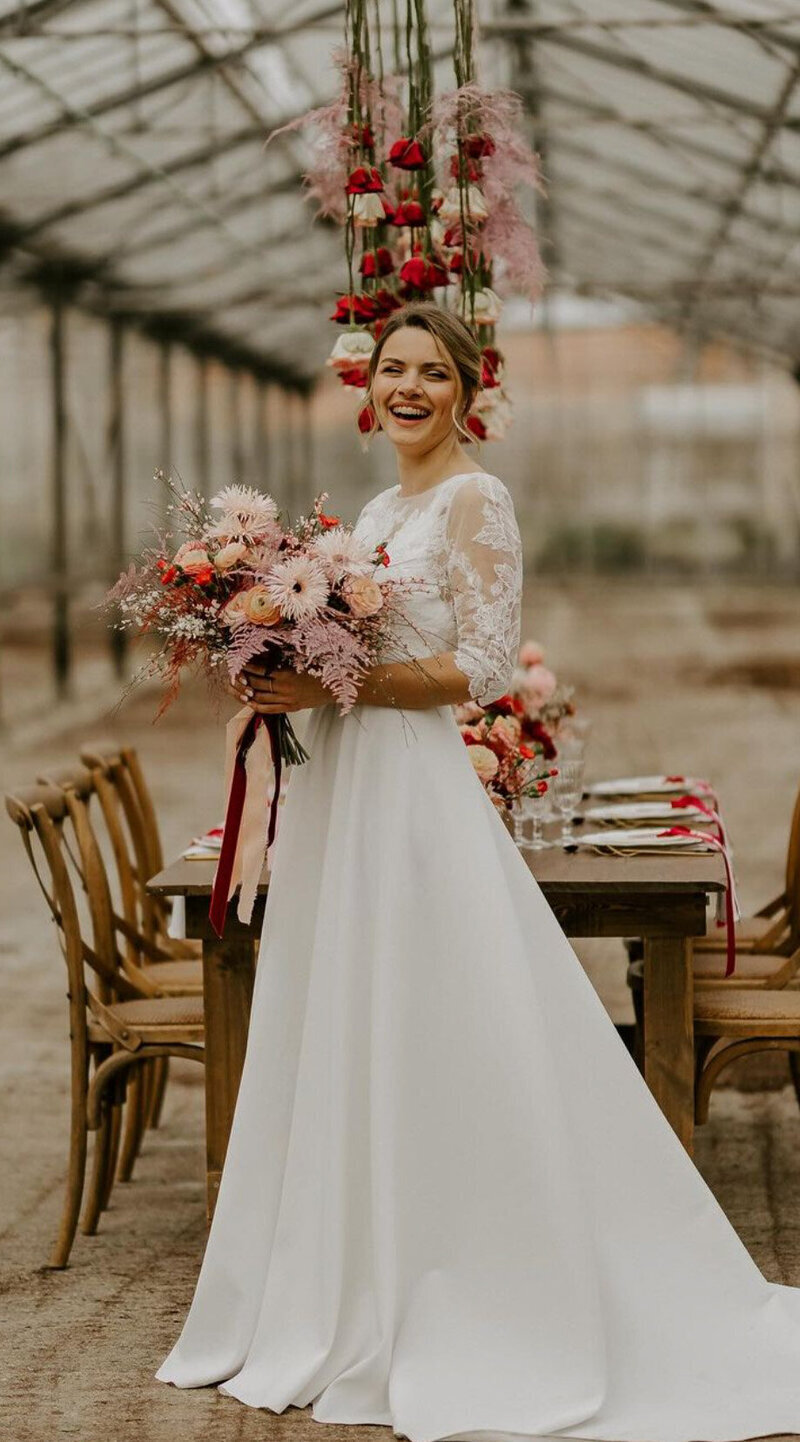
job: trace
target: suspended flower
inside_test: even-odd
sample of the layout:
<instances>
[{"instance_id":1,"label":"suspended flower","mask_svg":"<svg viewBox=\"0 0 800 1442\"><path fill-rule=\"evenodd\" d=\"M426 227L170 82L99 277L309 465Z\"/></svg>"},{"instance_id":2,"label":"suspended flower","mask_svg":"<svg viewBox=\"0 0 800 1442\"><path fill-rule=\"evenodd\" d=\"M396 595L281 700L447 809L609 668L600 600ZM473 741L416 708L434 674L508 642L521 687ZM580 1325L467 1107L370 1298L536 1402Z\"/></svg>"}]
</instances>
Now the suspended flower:
<instances>
[{"instance_id":1,"label":"suspended flower","mask_svg":"<svg viewBox=\"0 0 800 1442\"><path fill-rule=\"evenodd\" d=\"M400 202L395 208L392 223L396 226L408 226L417 227L426 225L426 216L425 211L418 199L410 198Z\"/></svg>"},{"instance_id":2,"label":"suspended flower","mask_svg":"<svg viewBox=\"0 0 800 1442\"><path fill-rule=\"evenodd\" d=\"M493 325L498 322L503 308L503 303L493 290L487 287L476 291L474 298L474 320L477 325Z\"/></svg>"},{"instance_id":3,"label":"suspended flower","mask_svg":"<svg viewBox=\"0 0 800 1442\"><path fill-rule=\"evenodd\" d=\"M358 414L357 423L359 432L363 435L371 433L376 427L376 418L375 413L371 405L367 405L362 407Z\"/></svg>"},{"instance_id":4,"label":"suspended flower","mask_svg":"<svg viewBox=\"0 0 800 1442\"><path fill-rule=\"evenodd\" d=\"M475 414L471 413L466 417L465 424L465 428L478 440L485 440L487 436L486 426L480 417Z\"/></svg>"},{"instance_id":5,"label":"suspended flower","mask_svg":"<svg viewBox=\"0 0 800 1442\"><path fill-rule=\"evenodd\" d=\"M430 195L430 208L434 215L438 214L444 200L444 193L438 189L434 189Z\"/></svg>"},{"instance_id":6,"label":"suspended flower","mask_svg":"<svg viewBox=\"0 0 800 1442\"><path fill-rule=\"evenodd\" d=\"M374 298L364 294L359 295L343 295L338 298L335 311L329 318L340 324L347 325L354 323L360 325L368 324L375 319L377 312Z\"/></svg>"},{"instance_id":7,"label":"suspended flower","mask_svg":"<svg viewBox=\"0 0 800 1442\"><path fill-rule=\"evenodd\" d=\"M265 586L271 600L285 618L295 621L304 620L318 613L327 604L329 593L328 579L321 563L304 555L292 557L273 566L266 578Z\"/></svg>"},{"instance_id":8,"label":"suspended flower","mask_svg":"<svg viewBox=\"0 0 800 1442\"><path fill-rule=\"evenodd\" d=\"M368 278L382 277L393 272L394 268L394 262L391 252L387 247L380 246L372 250L366 250L362 256L360 264L360 270L363 277Z\"/></svg>"},{"instance_id":9,"label":"suspended flower","mask_svg":"<svg viewBox=\"0 0 800 1442\"><path fill-rule=\"evenodd\" d=\"M476 133L462 137L462 149L467 156L472 159L482 159L494 155L496 148L495 143L490 134Z\"/></svg>"},{"instance_id":10,"label":"suspended flower","mask_svg":"<svg viewBox=\"0 0 800 1442\"><path fill-rule=\"evenodd\" d=\"M376 167L359 166L352 171L348 177L345 188L347 195L357 195L382 192L384 188L384 183L379 171Z\"/></svg>"},{"instance_id":11,"label":"suspended flower","mask_svg":"<svg viewBox=\"0 0 800 1442\"><path fill-rule=\"evenodd\" d=\"M401 307L402 302L388 289L379 289L371 298L373 303L375 315L379 318L387 318L395 311ZM376 340L377 338L377 326L376 328Z\"/></svg>"},{"instance_id":12,"label":"suspended flower","mask_svg":"<svg viewBox=\"0 0 800 1442\"><path fill-rule=\"evenodd\" d=\"M463 211L468 224L476 225L484 222L490 213L484 194L478 185L470 184L465 187L463 195ZM462 203L461 193L458 186L453 186L447 193L440 211L441 218L452 223L461 223Z\"/></svg>"},{"instance_id":13,"label":"suspended flower","mask_svg":"<svg viewBox=\"0 0 800 1442\"><path fill-rule=\"evenodd\" d=\"M449 262L449 270L454 274L461 274L464 267L464 252L460 250L455 250L451 256ZM479 259L477 251L471 249L468 253L469 257L470 268L473 273L477 270Z\"/></svg>"},{"instance_id":14,"label":"suspended flower","mask_svg":"<svg viewBox=\"0 0 800 1442\"><path fill-rule=\"evenodd\" d=\"M391 146L387 157L390 164L402 170L411 171L424 169L427 163L427 158L420 144L416 139L402 137Z\"/></svg>"},{"instance_id":15,"label":"suspended flower","mask_svg":"<svg viewBox=\"0 0 800 1442\"><path fill-rule=\"evenodd\" d=\"M351 149L373 149L375 144L373 131L369 124L352 122L346 135L346 142Z\"/></svg>"},{"instance_id":16,"label":"suspended flower","mask_svg":"<svg viewBox=\"0 0 800 1442\"><path fill-rule=\"evenodd\" d=\"M386 218L383 197L379 194L371 193L358 193L354 195L352 209L352 217L354 225L359 228L368 228L384 222Z\"/></svg>"},{"instance_id":17,"label":"suspended flower","mask_svg":"<svg viewBox=\"0 0 800 1442\"><path fill-rule=\"evenodd\" d=\"M457 181L460 175L466 180L472 183L477 183L481 178L481 168L477 161L467 158L462 159L457 153L451 156L450 165L450 175Z\"/></svg>"},{"instance_id":18,"label":"suspended flower","mask_svg":"<svg viewBox=\"0 0 800 1442\"><path fill-rule=\"evenodd\" d=\"M374 346L374 340L367 330L348 329L338 337L326 364L338 370L346 370L352 368L354 364L364 363L368 361Z\"/></svg>"},{"instance_id":19,"label":"suspended flower","mask_svg":"<svg viewBox=\"0 0 800 1442\"><path fill-rule=\"evenodd\" d=\"M368 369L366 365L355 365L345 368L337 368L337 374L340 381L344 386L360 389L366 389L368 382Z\"/></svg>"},{"instance_id":20,"label":"suspended flower","mask_svg":"<svg viewBox=\"0 0 800 1442\"><path fill-rule=\"evenodd\" d=\"M483 348L481 358L482 371L481 376L481 384L483 388L487 389L499 386L502 377L503 363L501 353L494 347L488 346Z\"/></svg>"},{"instance_id":21,"label":"suspended flower","mask_svg":"<svg viewBox=\"0 0 800 1442\"><path fill-rule=\"evenodd\" d=\"M428 291L440 286L446 285L450 282L447 271L437 260L416 255L406 260L399 273L399 279L404 286L419 290Z\"/></svg>"}]
</instances>

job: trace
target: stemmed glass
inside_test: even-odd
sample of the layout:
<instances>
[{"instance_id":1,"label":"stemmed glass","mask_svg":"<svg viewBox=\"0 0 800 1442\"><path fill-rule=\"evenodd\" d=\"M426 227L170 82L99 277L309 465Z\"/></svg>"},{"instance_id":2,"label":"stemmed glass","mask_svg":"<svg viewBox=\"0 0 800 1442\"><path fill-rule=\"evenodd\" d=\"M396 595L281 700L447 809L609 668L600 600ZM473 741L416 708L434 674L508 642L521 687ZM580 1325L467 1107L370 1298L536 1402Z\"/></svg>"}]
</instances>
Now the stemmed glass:
<instances>
[{"instance_id":1,"label":"stemmed glass","mask_svg":"<svg viewBox=\"0 0 800 1442\"><path fill-rule=\"evenodd\" d=\"M584 763L583 759L566 759L557 761L558 769L556 776L552 778L553 795L556 807L562 818L562 829L560 839L562 846L573 845L575 841L573 826L574 811L582 797L583 789Z\"/></svg>"},{"instance_id":2,"label":"stemmed glass","mask_svg":"<svg viewBox=\"0 0 800 1442\"><path fill-rule=\"evenodd\" d=\"M530 849L530 844L524 836L524 823L527 817L526 804L528 798L522 795L518 795L514 799L512 805L512 815L513 837L515 844L520 851Z\"/></svg>"},{"instance_id":3,"label":"stemmed glass","mask_svg":"<svg viewBox=\"0 0 800 1442\"><path fill-rule=\"evenodd\" d=\"M551 847L553 843L545 839L542 830L543 823L549 813L549 802L547 792L540 794L527 794L522 797L522 805L525 818L531 820L531 836L526 848L536 852Z\"/></svg>"}]
</instances>

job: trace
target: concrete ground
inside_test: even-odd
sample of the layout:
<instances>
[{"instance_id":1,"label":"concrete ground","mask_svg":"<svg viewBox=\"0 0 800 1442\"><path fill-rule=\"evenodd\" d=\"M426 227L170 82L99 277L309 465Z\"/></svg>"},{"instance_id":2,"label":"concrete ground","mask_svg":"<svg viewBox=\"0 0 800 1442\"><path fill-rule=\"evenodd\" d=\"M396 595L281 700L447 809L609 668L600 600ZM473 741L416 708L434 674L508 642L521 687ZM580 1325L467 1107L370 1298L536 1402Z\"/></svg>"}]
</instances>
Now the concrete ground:
<instances>
[{"instance_id":1,"label":"concrete ground","mask_svg":"<svg viewBox=\"0 0 800 1442\"><path fill-rule=\"evenodd\" d=\"M202 1079L196 1070L175 1067L161 1129L149 1135L132 1183L117 1187L96 1238L78 1237L67 1272L44 1269L61 1206L67 1132L67 1047L63 965L21 848L8 823L0 880L0 1257L3 1304L0 1320L0 1438L24 1442L74 1437L83 1442L185 1442L291 1438L295 1442L322 1435L307 1413L290 1411L281 1417L250 1411L210 1389L186 1394L153 1383L153 1373L175 1338L189 1302L204 1243ZM779 890L789 817L800 775L800 597L786 591L600 581L592 584L535 583L529 588L525 633L544 642L552 665L577 684L579 704L594 720L589 769L593 776L683 769L715 780L729 824L745 910ZM175 855L189 836L220 816L221 722L198 687L153 728L153 693L133 696L116 716L89 721L85 695L73 711L53 712L42 692L33 720L7 733L0 751L3 790L75 759L81 741L120 736L138 745L155 791L168 855ZM780 1069L749 1075L771 1088L745 1092L726 1087L714 1094L711 1122L698 1135L697 1162L756 1261L770 1279L800 1284L800 1113ZM580 952L614 1017L627 1014L623 953L617 943L580 944ZM330 1442L349 1442L353 1429L328 1427ZM385 1429L361 1428L364 1437L391 1438Z\"/></svg>"}]
</instances>

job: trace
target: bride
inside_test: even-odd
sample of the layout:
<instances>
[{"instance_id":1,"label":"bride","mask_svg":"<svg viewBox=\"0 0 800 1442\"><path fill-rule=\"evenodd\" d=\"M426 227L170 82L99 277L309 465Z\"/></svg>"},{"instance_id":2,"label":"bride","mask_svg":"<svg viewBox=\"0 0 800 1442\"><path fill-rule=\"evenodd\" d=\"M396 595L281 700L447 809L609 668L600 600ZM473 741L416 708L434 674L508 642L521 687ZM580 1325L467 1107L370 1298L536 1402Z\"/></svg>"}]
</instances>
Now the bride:
<instances>
[{"instance_id":1,"label":"bride","mask_svg":"<svg viewBox=\"0 0 800 1442\"><path fill-rule=\"evenodd\" d=\"M261 713L315 708L307 741L312 760L293 774L274 855L243 1076L217 1205L197 1288L180 1338L157 1376L182 1388L218 1383L229 1396L276 1413L310 1404L318 1422L385 1425L412 1442L561 1436L634 1442L726 1441L800 1429L800 1292L765 1281L653 1101L545 900L477 779L451 713L454 702L492 699L507 689L518 646L522 552L509 493L462 445L465 415L480 381L480 352L465 324L432 304L397 311L380 335L370 363L370 397L378 425L396 451L398 483L366 503L356 531L372 543L387 542L393 573L425 580L413 593L403 651L423 656L419 664L389 660L365 679L358 706L343 720L318 681L289 672L248 674L243 695Z\"/></svg>"}]
</instances>

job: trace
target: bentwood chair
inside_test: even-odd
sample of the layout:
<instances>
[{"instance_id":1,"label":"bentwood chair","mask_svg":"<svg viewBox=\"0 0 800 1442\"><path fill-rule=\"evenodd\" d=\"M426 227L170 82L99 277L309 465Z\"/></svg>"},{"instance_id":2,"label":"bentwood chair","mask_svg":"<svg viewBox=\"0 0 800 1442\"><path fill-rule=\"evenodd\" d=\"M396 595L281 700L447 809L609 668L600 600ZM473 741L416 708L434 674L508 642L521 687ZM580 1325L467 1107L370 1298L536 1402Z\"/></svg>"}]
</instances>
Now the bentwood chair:
<instances>
[{"instance_id":1,"label":"bentwood chair","mask_svg":"<svg viewBox=\"0 0 800 1442\"><path fill-rule=\"evenodd\" d=\"M204 1061L202 999L195 997L167 997L147 994L125 973L117 946L113 916L104 868L87 821L86 804L74 790L41 785L6 795L6 810L18 829L39 886L56 927L67 970L71 1064L71 1118L67 1188L58 1235L48 1263L55 1269L67 1266L83 1202L82 1232L93 1235L110 1197L120 1133L121 1115L128 1079L141 1078L143 1069L161 1058L175 1056ZM85 902L80 906L69 874L74 861L87 882ZM91 1180L84 1200L88 1131L95 1131ZM64 832L68 822L77 848L76 858Z\"/></svg>"},{"instance_id":2,"label":"bentwood chair","mask_svg":"<svg viewBox=\"0 0 800 1442\"><path fill-rule=\"evenodd\" d=\"M800 1105L800 991L790 987L759 989L731 988L727 983L721 986L704 988L696 991L694 1003L694 1023L696 1062L695 1093L695 1113L698 1124L707 1121L711 1093L722 1072L734 1061L757 1052L779 1050L787 1053L795 1092ZM791 959L796 974L800 965L800 948Z\"/></svg>"}]
</instances>

